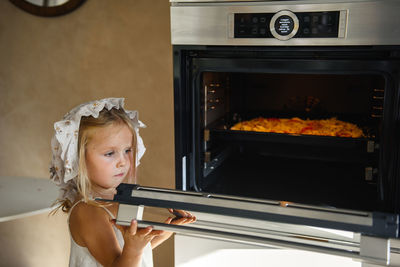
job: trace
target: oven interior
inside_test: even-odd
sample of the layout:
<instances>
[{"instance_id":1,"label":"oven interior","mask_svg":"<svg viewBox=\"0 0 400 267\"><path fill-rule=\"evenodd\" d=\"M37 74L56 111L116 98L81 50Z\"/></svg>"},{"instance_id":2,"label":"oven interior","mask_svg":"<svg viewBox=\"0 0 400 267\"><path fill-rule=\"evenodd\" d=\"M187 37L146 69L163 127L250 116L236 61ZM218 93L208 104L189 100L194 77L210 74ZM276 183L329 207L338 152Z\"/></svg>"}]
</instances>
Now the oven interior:
<instances>
[{"instance_id":1,"label":"oven interior","mask_svg":"<svg viewBox=\"0 0 400 267\"><path fill-rule=\"evenodd\" d=\"M388 81L384 75L377 73L344 73L340 74L318 73L271 73L203 71L199 76L199 99L197 105L200 111L198 125L201 130L198 137L199 151L198 165L201 170L196 183L199 190L207 192L270 199L329 207L363 210L385 210L382 191L380 150L385 93ZM318 136L307 134L293 134L230 130L234 124L259 117L279 119L284 118L296 118L312 120L334 118L357 125L365 134L361 137Z\"/></svg>"}]
</instances>

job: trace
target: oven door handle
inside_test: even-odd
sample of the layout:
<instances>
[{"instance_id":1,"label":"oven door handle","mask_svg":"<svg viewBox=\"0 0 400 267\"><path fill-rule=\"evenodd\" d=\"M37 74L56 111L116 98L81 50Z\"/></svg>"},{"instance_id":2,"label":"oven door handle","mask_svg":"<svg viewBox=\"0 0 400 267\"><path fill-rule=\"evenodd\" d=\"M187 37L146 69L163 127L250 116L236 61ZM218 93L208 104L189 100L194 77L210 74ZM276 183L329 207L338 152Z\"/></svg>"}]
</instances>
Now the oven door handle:
<instances>
[{"instance_id":1,"label":"oven door handle","mask_svg":"<svg viewBox=\"0 0 400 267\"><path fill-rule=\"evenodd\" d=\"M129 184L121 184L118 188L114 200L123 204L180 209L196 212L203 212L211 214L222 214L228 216L233 216L239 218L249 218L266 221L299 225L303 225L349 231L372 236L389 237L398 237L399 219L398 215L394 214L375 212L368 212L340 209L303 205L289 202L238 197L197 192L191 192L158 188L146 187Z\"/></svg>"}]
</instances>

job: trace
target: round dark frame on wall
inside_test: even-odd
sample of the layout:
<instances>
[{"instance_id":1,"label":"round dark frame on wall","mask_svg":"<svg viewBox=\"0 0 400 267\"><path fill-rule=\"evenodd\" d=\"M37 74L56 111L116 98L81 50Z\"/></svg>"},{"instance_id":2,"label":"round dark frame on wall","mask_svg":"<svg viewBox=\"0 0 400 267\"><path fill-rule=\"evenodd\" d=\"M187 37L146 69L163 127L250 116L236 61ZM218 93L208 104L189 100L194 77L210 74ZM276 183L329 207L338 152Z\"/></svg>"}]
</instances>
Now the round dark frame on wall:
<instances>
[{"instance_id":1,"label":"round dark frame on wall","mask_svg":"<svg viewBox=\"0 0 400 267\"><path fill-rule=\"evenodd\" d=\"M66 14L71 12L76 9L83 4L86 0L70 0L67 2L61 5L55 6L48 6L45 4L42 6L40 6L33 4L26 0L8 0L18 7L27 12L34 15L48 17L58 16ZM42 1L45 3L48 1Z\"/></svg>"}]
</instances>

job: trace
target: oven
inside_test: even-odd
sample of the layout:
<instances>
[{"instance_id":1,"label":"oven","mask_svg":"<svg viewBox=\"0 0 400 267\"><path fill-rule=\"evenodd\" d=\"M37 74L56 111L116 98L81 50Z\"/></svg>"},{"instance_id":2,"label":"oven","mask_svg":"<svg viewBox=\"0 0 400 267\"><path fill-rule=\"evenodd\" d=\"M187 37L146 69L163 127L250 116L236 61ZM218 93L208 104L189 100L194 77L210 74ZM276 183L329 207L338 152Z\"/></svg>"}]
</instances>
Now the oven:
<instances>
[{"instance_id":1,"label":"oven","mask_svg":"<svg viewBox=\"0 0 400 267\"><path fill-rule=\"evenodd\" d=\"M275 221L352 231L369 236L398 238L400 203L400 32L399 1L346 0L312 1L235 1L171 0L171 37L173 48L176 189L278 201L281 206L333 213L344 210L349 213L366 212L374 216L374 229L365 229L360 225L342 223L340 213L331 220L298 220L288 217ZM334 125L328 130L322 130L324 123Z\"/></svg>"},{"instance_id":2,"label":"oven","mask_svg":"<svg viewBox=\"0 0 400 267\"><path fill-rule=\"evenodd\" d=\"M396 26L400 5L395 1L355 1L351 3L310 4L306 1L289 1L283 5L281 1L236 3L222 1L204 6L187 3L171 6L174 64L176 171L176 186L180 189L271 199L322 206L361 210L399 213L400 174L399 170L400 132L399 124L400 64L400 31ZM350 137L339 133L315 135L303 127L299 133L285 133L285 128L263 132L256 130L231 130L237 123L260 117L270 120L295 119L319 121L333 118L356 125L363 132L362 136ZM270 33L289 19L288 27L298 30L289 40L279 40ZM273 16L276 23L270 27Z\"/></svg>"}]
</instances>

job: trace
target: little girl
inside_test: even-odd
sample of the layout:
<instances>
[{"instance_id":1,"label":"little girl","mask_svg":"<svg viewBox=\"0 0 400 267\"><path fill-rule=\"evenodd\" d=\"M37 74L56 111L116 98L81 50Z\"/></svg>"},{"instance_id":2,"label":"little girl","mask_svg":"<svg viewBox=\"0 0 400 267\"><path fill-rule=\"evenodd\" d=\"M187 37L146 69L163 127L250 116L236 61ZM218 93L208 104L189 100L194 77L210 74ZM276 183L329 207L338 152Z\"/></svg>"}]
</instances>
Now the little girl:
<instances>
[{"instance_id":1,"label":"little girl","mask_svg":"<svg viewBox=\"0 0 400 267\"><path fill-rule=\"evenodd\" d=\"M146 126L139 121L137 111L123 110L124 98L108 98L79 105L64 116L63 120L54 123L55 134L51 142L53 155L51 169L51 179L61 187L61 193L57 203L62 210L68 213L68 221L71 238L70 266L153 266L152 250L172 235L171 232L153 230L151 226L143 229L137 228L137 221L132 221L129 227L118 226L114 222L118 209L118 203L107 203L95 199L113 199L117 186L122 182L130 182L136 177L136 168L145 151L144 145L139 133L139 128ZM192 222L196 219L189 213L182 211L178 211L183 218L175 219L169 218L165 223L183 224Z\"/></svg>"}]
</instances>

